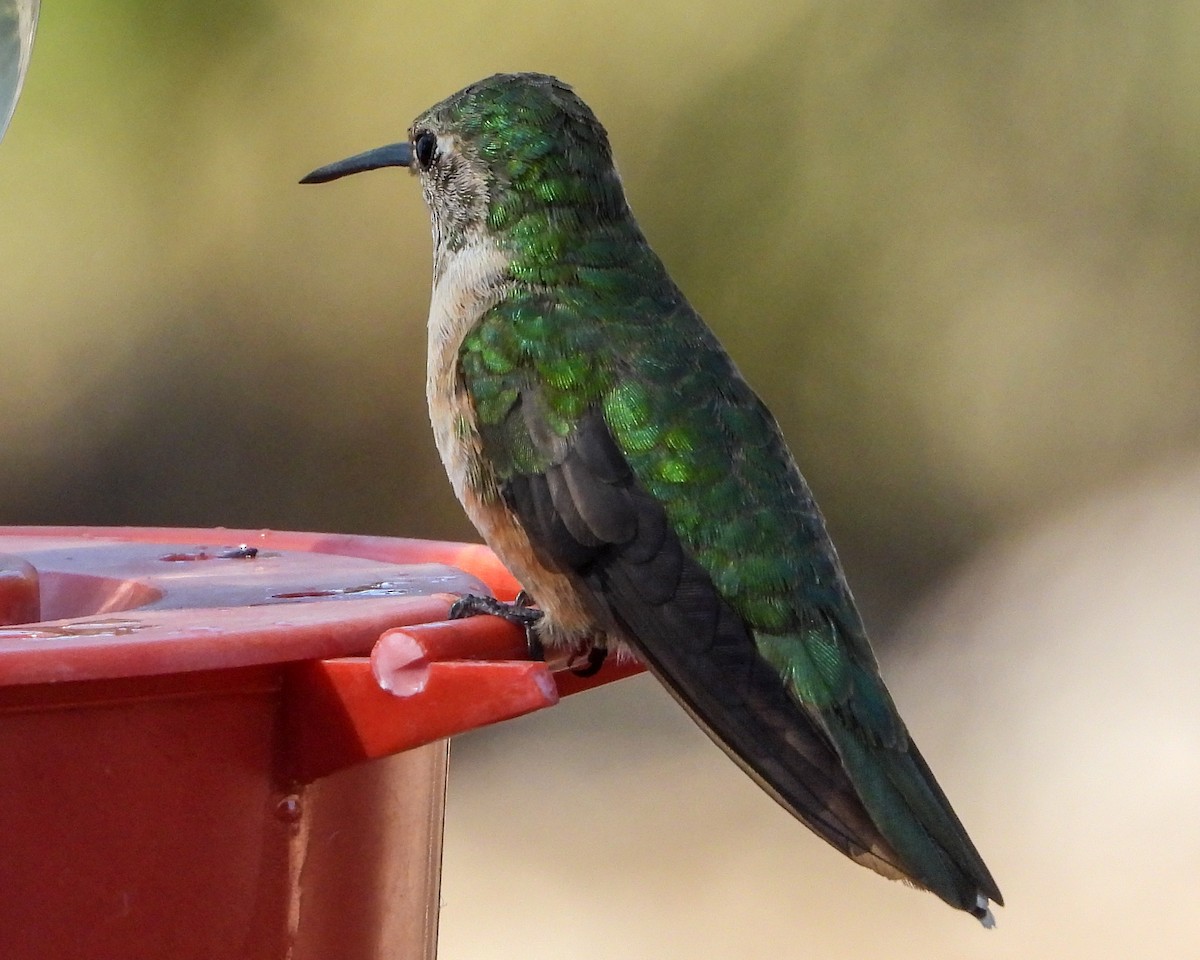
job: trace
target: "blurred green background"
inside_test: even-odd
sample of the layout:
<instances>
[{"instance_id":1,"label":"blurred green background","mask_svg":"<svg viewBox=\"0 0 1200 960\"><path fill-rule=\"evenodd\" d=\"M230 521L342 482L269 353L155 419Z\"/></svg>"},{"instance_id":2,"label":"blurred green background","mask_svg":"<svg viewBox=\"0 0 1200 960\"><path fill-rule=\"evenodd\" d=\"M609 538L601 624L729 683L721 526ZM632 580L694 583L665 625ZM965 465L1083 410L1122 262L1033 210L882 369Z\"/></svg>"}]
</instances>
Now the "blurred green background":
<instances>
[{"instance_id":1,"label":"blurred green background","mask_svg":"<svg viewBox=\"0 0 1200 960\"><path fill-rule=\"evenodd\" d=\"M443 477L424 416L424 325L429 293L429 224L415 184L396 171L303 189L295 181L312 167L402 137L412 116L467 83L498 70L544 70L571 82L607 125L634 210L673 274L774 410L823 506L885 662L940 665L948 655L971 677L970 643L913 627L962 575L1095 501L1098 531L1150 509L1136 491L1200 453L1200 5L1178 2L835 2L481 3L360 3L344 8L302 0L54 0L44 6L26 90L0 154L0 307L5 341L0 393L0 522L269 527L475 540ZM562 922L569 938L588 922L590 956L724 956L725 941L682 937L720 921L746 955L805 955L808 935L828 957L890 945L893 917L917 916L911 935L924 956L1033 956L1048 935L1008 877L1031 865L1004 854L1024 815L1004 795L1033 769L1001 768L985 796L969 767L954 775L968 729L1003 758L1004 722L918 670L901 704L924 743L933 763L1012 903L988 937L932 901L846 867L754 791L644 680L458 744L449 815L442 956L562 956L564 941L508 940L505 930ZM721 825L646 813L720 806L729 789L768 826L744 842L789 853L701 896L686 864L652 845L669 829L697 862L723 857ZM1028 643L1056 644L1029 612L1051 578L1079 556L1080 540L1066 533L1037 555L996 616L1011 627L1012 665ZM573 810L634 761L646 764L636 786L578 820ZM1122 537L1107 545L1094 579L1102 593L1128 564ZM816 916L800 912L829 872L850 891ZM490 903L478 877L509 877L516 848L522 881ZM535 830L487 856L485 832ZM546 778L527 794L505 793L504 774ZM712 913L736 902L788 904L785 911ZM649 905L639 934L621 927L632 902ZM549 891L573 898L574 912L540 906ZM1095 937L1110 920L1084 914L1070 917ZM588 762L563 771L546 742ZM670 796L665 778L713 793ZM1016 700L1002 706L1014 716L1041 704ZM1104 658L1103 636L1079 658ZM971 595L996 600L987 577ZM1195 627L1170 639L1192 649ZM1071 686L1069 660L1054 690Z\"/></svg>"}]
</instances>

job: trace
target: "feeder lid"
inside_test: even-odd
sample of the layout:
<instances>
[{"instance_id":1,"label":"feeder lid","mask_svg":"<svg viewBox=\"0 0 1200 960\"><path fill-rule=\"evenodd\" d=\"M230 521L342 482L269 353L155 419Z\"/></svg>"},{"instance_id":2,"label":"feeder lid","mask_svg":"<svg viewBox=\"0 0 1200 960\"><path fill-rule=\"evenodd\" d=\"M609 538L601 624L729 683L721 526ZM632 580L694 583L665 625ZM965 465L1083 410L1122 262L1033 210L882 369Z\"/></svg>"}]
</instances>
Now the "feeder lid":
<instances>
[{"instance_id":1,"label":"feeder lid","mask_svg":"<svg viewBox=\"0 0 1200 960\"><path fill-rule=\"evenodd\" d=\"M506 577L488 551L478 546L415 540L218 529L72 528L2 528L0 538L0 685L145 676L347 656L367 656L386 629L444 619L448 594L493 592L471 568L494 579Z\"/></svg>"}]
</instances>

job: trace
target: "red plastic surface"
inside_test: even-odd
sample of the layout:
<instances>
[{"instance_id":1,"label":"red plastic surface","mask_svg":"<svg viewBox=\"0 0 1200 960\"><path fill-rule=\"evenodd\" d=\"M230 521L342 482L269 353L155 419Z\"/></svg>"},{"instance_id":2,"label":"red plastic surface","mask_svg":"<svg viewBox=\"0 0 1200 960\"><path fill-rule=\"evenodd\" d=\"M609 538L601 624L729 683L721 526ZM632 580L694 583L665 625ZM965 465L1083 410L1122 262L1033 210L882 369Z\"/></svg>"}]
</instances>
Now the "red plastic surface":
<instances>
[{"instance_id":1,"label":"red plastic surface","mask_svg":"<svg viewBox=\"0 0 1200 960\"><path fill-rule=\"evenodd\" d=\"M485 547L400 539L234 530L0 527L0 837L0 957L91 960L119 956L221 959L431 957L435 940L445 748L436 742L462 731L552 705L563 695L639 671L635 663L613 663L588 680L527 660L523 631L493 617L444 622L454 594L485 591L510 600L518 586Z\"/></svg>"},{"instance_id":2,"label":"red plastic surface","mask_svg":"<svg viewBox=\"0 0 1200 960\"><path fill-rule=\"evenodd\" d=\"M556 704L560 697L643 671L635 661L612 661L593 677L581 678L564 668L552 673L546 663L518 659L526 654L524 633L496 617L478 617L463 621L434 623L394 629L383 634L369 658L303 663L294 668L290 680L299 707L291 712L294 773L302 780L313 779L354 760L394 753Z\"/></svg>"},{"instance_id":3,"label":"red plastic surface","mask_svg":"<svg viewBox=\"0 0 1200 960\"><path fill-rule=\"evenodd\" d=\"M512 598L519 587L486 547L429 541L257 530L0 527L0 640L0 704L60 703L77 694L92 701L104 691L95 681L117 681L112 695L124 697L129 678L192 675L199 690L206 672L266 665L296 664L278 675L287 688L288 758L298 779L311 779L354 762L404 750L557 703L558 697L641 671L636 663L610 663L593 678L581 679L565 670L555 677L544 663L527 661L522 630L493 617L444 622L454 596L468 591ZM82 686L57 688L65 680Z\"/></svg>"},{"instance_id":4,"label":"red plastic surface","mask_svg":"<svg viewBox=\"0 0 1200 960\"><path fill-rule=\"evenodd\" d=\"M39 618L39 581L35 568L26 561L18 557L0 555L0 626L32 622Z\"/></svg>"}]
</instances>

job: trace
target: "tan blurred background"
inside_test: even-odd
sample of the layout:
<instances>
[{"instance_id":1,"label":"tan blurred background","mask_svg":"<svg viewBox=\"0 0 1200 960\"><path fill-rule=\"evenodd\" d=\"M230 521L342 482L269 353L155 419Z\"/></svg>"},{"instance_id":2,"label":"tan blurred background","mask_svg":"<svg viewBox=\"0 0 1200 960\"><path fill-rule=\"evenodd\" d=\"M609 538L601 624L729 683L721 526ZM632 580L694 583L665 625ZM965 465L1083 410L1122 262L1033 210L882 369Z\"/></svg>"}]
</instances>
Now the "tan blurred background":
<instances>
[{"instance_id":1,"label":"tan blurred background","mask_svg":"<svg viewBox=\"0 0 1200 960\"><path fill-rule=\"evenodd\" d=\"M317 529L473 540L438 466L422 403L430 256L427 219L414 183L391 171L315 189L294 184L311 167L403 136L411 116L466 83L498 70L546 70L572 82L607 124L634 209L675 276L776 412L828 516L902 709L1010 901L991 934L936 902L842 862L744 779L644 677L457 743L448 805L442 937L444 958L953 957L1197 956L1195 902L1200 864L1200 627L1200 269L1200 5L1183 3L721 3L377 2L342 7L303 0L55 0L44 7L26 90L0 154L0 288L4 369L0 382L0 523L182 524Z\"/></svg>"}]
</instances>

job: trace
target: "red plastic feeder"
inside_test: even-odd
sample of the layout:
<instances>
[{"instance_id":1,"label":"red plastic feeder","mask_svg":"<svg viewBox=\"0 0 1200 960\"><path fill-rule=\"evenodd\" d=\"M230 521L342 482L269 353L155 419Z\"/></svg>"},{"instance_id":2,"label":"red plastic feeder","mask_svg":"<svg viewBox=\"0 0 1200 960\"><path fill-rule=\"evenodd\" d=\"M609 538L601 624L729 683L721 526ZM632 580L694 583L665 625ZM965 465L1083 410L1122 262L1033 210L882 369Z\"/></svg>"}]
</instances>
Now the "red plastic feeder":
<instances>
[{"instance_id":1,"label":"red plastic feeder","mask_svg":"<svg viewBox=\"0 0 1200 960\"><path fill-rule=\"evenodd\" d=\"M526 659L523 632L493 617L446 622L453 593L476 592L511 599L518 587L486 547L402 539L236 530L0 527L0 956L7 960L111 958L353 960L435 956L448 736L555 704L560 696L638 672L637 664L610 664L588 681Z\"/></svg>"}]
</instances>

